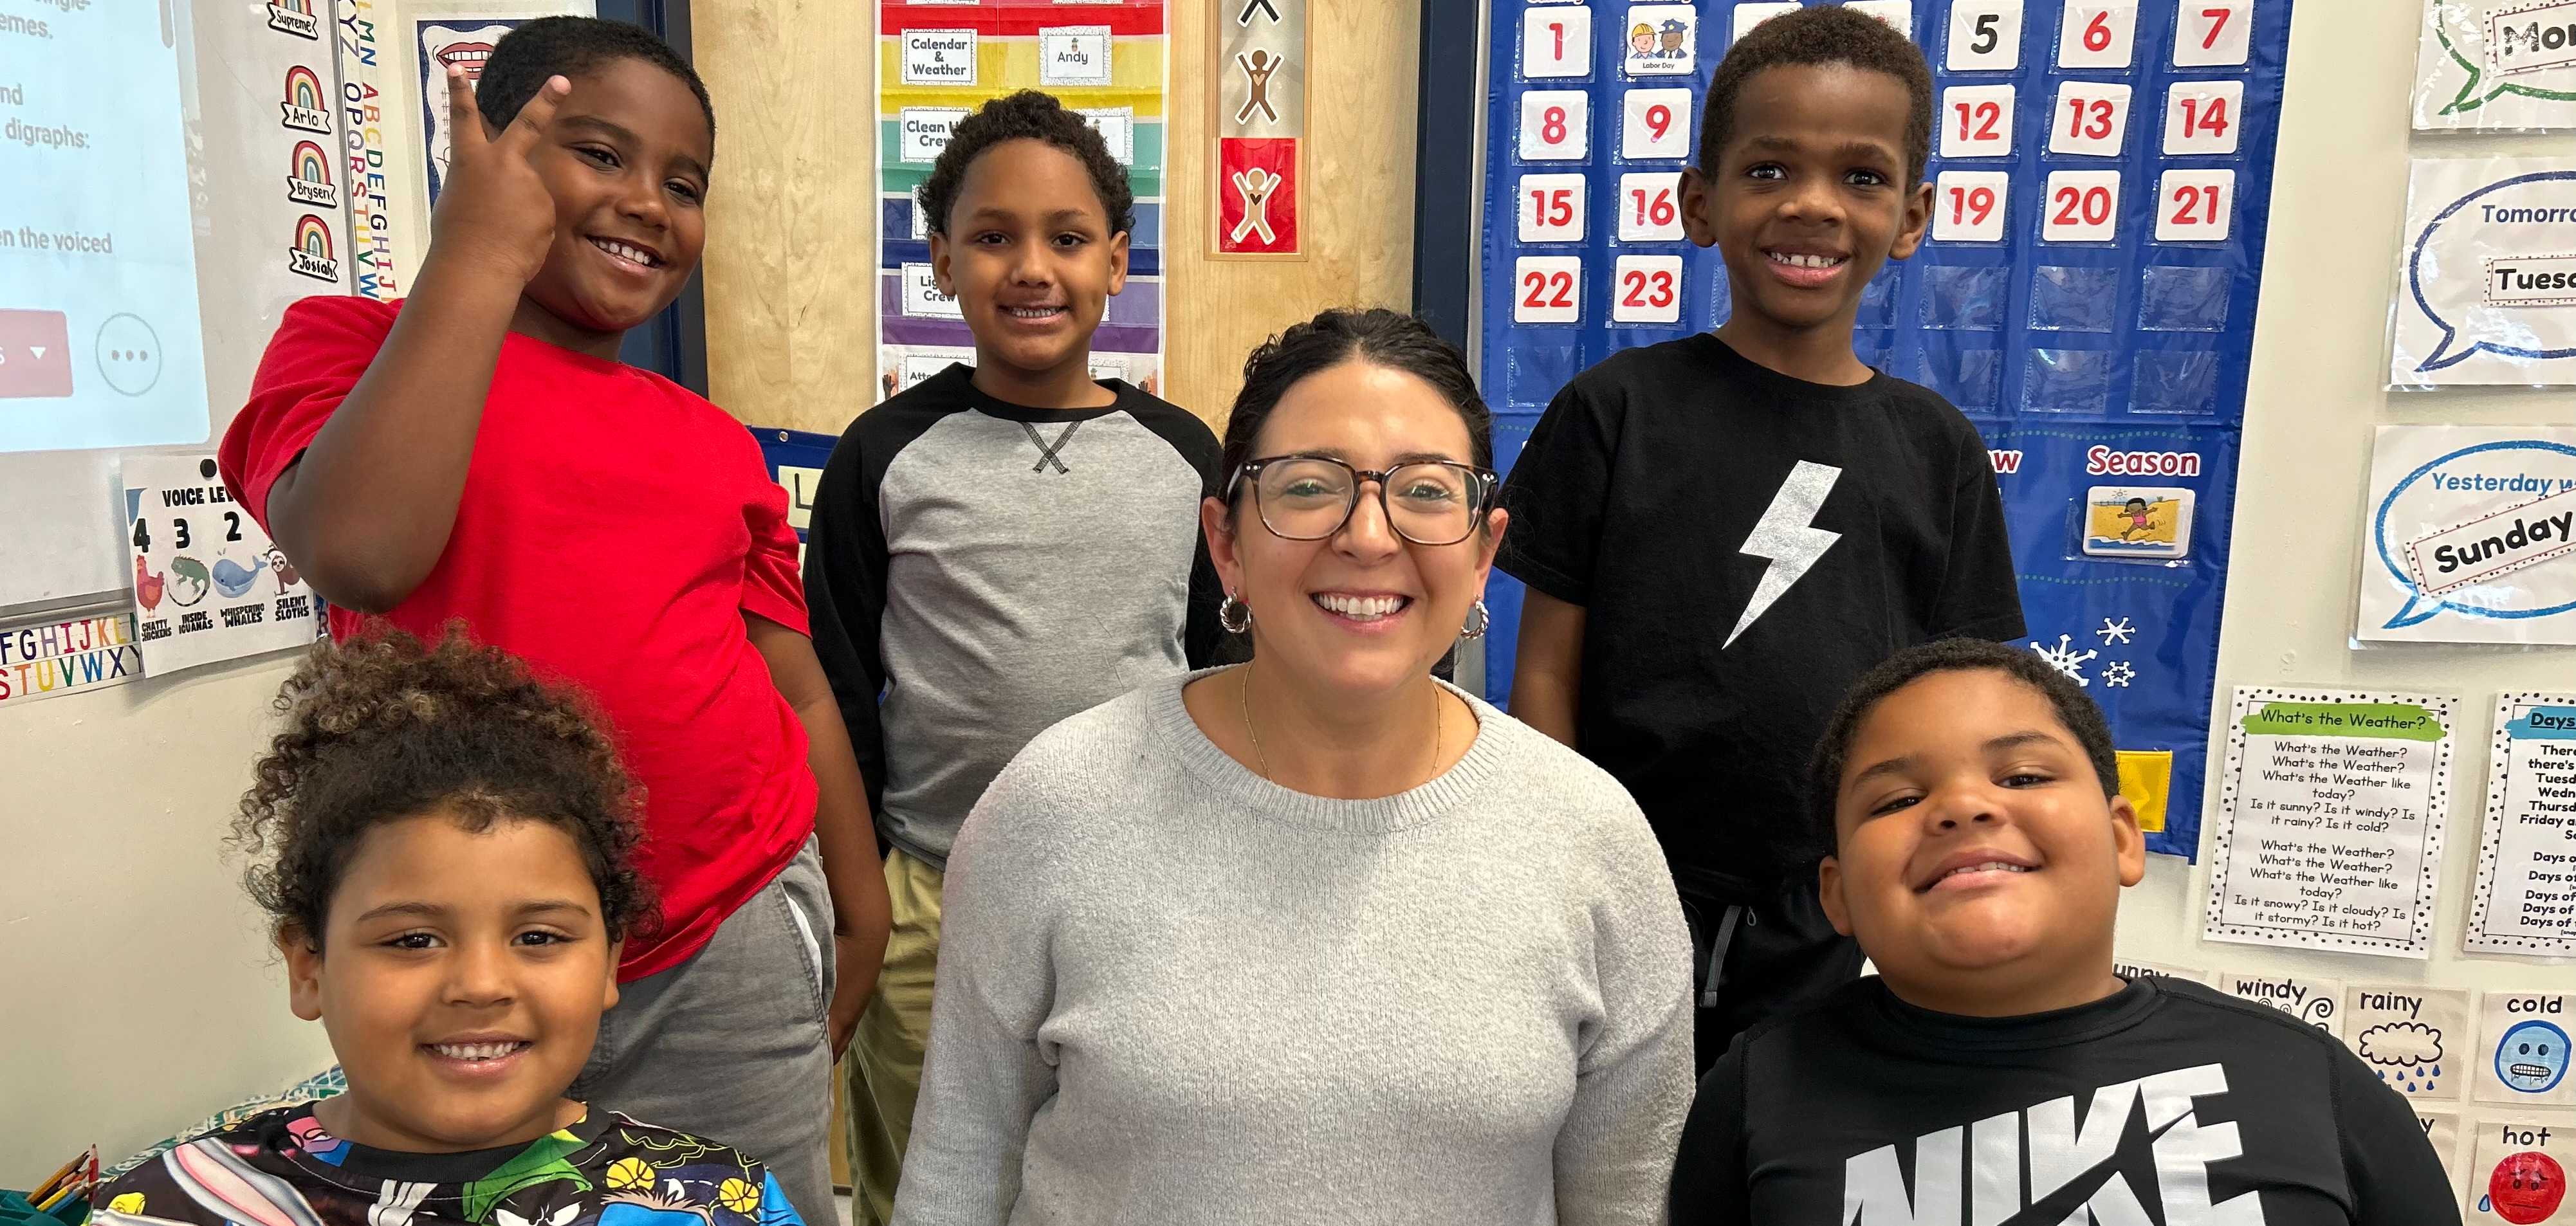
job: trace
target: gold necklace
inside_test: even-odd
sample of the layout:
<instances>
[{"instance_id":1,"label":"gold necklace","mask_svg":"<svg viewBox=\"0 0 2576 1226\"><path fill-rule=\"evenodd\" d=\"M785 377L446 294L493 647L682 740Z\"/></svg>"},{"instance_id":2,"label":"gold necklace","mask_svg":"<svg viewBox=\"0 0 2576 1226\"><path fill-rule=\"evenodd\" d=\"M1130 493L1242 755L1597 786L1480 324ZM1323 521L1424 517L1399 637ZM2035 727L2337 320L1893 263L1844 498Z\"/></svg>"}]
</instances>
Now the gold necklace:
<instances>
[{"instance_id":1,"label":"gold necklace","mask_svg":"<svg viewBox=\"0 0 2576 1226\"><path fill-rule=\"evenodd\" d=\"M1275 782L1250 714L1248 699L1249 674L1251 665L1247 663L1239 669L1238 697L1242 720L1255 752L1261 775L1266 780ZM1423 782L1427 783L1439 773L1445 741L1445 711L1440 699L1440 688L1436 682L1431 686L1435 719L1435 738L1430 770Z\"/></svg>"}]
</instances>

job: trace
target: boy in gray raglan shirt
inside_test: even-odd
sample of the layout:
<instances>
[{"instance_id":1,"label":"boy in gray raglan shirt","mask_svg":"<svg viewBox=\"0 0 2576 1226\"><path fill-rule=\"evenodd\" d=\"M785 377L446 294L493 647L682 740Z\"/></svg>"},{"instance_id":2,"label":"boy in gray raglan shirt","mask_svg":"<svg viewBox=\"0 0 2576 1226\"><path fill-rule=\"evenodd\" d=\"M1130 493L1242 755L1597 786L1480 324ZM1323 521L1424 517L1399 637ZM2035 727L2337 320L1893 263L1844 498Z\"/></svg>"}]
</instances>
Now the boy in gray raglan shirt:
<instances>
[{"instance_id":1,"label":"boy in gray raglan shirt","mask_svg":"<svg viewBox=\"0 0 2576 1226\"><path fill-rule=\"evenodd\" d=\"M977 354L860 415L838 443L815 494L804 570L815 646L840 702L882 841L894 923L883 970L849 1053L855 1226L888 1219L919 1085L939 943L944 866L959 827L992 778L1042 729L1157 678L1206 663L1216 642L1217 581L1200 539L1199 504L1215 487L1220 445L1198 418L1123 381L1091 378L1089 345L1110 297L1123 287L1134 207L1128 180L1097 134L1050 95L1028 91L992 102L959 124L920 192L939 289L955 296Z\"/></svg>"}]
</instances>

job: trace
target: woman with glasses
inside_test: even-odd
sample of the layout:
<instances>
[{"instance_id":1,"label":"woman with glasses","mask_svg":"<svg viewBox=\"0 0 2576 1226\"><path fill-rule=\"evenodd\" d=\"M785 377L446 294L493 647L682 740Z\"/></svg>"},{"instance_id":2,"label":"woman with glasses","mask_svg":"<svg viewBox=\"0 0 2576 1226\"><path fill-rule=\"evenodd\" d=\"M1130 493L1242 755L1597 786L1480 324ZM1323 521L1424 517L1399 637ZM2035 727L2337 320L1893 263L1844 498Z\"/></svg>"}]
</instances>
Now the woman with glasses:
<instances>
[{"instance_id":1,"label":"woman with glasses","mask_svg":"<svg viewBox=\"0 0 2576 1226\"><path fill-rule=\"evenodd\" d=\"M1484 629L1482 593L1508 515L1495 506L1489 418L1459 352L1409 316L1328 311L1255 350L1225 438L1225 495L1205 502L1202 521L1228 593L1227 626L1250 635L1253 662L1147 686L1042 733L998 776L964 825L953 857L923 1094L894 1216L898 1223L1173 1222L1639 1223L1657 1221L1690 1088L1689 947L1662 856L1638 809L1610 777L1547 738L1429 673L1456 638Z\"/></svg>"}]
</instances>

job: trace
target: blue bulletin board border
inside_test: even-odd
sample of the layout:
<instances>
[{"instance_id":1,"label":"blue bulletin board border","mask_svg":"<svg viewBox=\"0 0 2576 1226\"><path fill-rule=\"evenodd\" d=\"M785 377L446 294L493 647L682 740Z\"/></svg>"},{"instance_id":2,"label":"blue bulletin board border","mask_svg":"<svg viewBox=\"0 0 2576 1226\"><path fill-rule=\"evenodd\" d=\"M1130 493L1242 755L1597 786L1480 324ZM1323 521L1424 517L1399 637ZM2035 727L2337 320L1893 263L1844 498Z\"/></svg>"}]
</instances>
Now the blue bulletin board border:
<instances>
[{"instance_id":1,"label":"blue bulletin board border","mask_svg":"<svg viewBox=\"0 0 2576 1226\"><path fill-rule=\"evenodd\" d=\"M2110 718L2118 745L2151 775L2169 753L2162 821L2149 849L2190 859L2197 853L2241 428L2268 214L2292 0L2252 0L2243 64L2176 67L2176 31L2240 0L2139 0L2126 68L2058 67L2060 40L2102 0L2022 0L2018 64L2000 72L1948 68L1953 11L1993 9L1995 0L1921 0L1910 8L1914 35L1935 69L1937 136L1928 172L2004 172L2003 232L1996 242L1932 238L1911 260L1889 264L1864 298L1855 347L1871 366L1940 390L1981 428L1996 461L2030 634L2022 642L2083 683ZM1710 75L1729 44L1737 0L1693 2L1695 55L1687 75L1628 75L1624 44L1633 6L1619 0L1489 0L1483 102L1485 131L1476 333L1482 388L1496 412L1496 462L1508 469L1548 401L1576 373L1618 351L1716 327L1729 311L1720 257L1682 241L1619 241L1620 175L1680 172L1689 157L1624 158L1623 97L1630 88L1689 89L1691 153ZM2233 152L2166 153L2169 91L2191 82L2242 82ZM2116 156L2050 151L2068 82L2129 87L2129 107ZM2111 241L2044 240L2055 172L2117 171ZM1612 320L1614 265L1621 255L1679 256L1680 321L1664 325ZM2011 145L1999 156L1941 157L1939 127L1960 122L1949 89L2012 86ZM1530 79L1522 59L1525 11L1589 9L1589 72ZM1581 157L1524 160L1520 130L1523 96L1533 90L1578 90L1587 96ZM1521 243L1519 213L1523 174L1581 174L1586 222L1574 241ZM2181 241L2181 223L2159 240L2158 221L2179 211L2162 189L2173 170L2232 174L2226 242ZM1575 323L1516 323L1517 261L1526 256L1575 256L1582 262ZM2115 528L2126 497L2153 505L2143 516L2183 517L2181 542L2130 541ZM1498 645L1514 642L1521 587L1498 571L1489 593ZM1507 703L1513 664L1507 647L1487 654L1486 697Z\"/></svg>"}]
</instances>

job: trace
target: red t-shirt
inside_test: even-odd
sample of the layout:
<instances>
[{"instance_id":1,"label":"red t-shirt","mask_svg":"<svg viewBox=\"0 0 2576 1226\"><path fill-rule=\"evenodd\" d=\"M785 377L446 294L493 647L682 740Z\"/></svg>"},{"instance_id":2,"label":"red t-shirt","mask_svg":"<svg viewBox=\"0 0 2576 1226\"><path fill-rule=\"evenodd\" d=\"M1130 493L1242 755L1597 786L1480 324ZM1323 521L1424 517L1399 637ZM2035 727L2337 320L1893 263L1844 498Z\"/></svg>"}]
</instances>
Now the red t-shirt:
<instances>
[{"instance_id":1,"label":"red t-shirt","mask_svg":"<svg viewBox=\"0 0 2576 1226\"><path fill-rule=\"evenodd\" d=\"M664 919L658 932L629 938L619 975L628 980L669 968L703 947L722 920L775 877L811 833L817 797L802 727L746 634L746 612L804 633L809 630L784 492L770 480L750 432L709 402L652 373L596 359L513 333L503 342L450 539L435 568L386 619L433 642L449 620L462 618L476 639L523 657L540 676L578 684L597 700L629 770L647 791L638 867L658 890ZM400 305L320 295L291 305L218 452L225 484L263 525L274 479L299 457L377 355ZM355 631L359 615L333 607L334 635Z\"/></svg>"}]
</instances>

